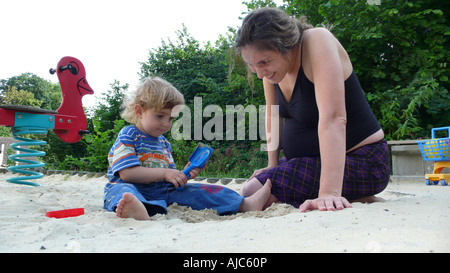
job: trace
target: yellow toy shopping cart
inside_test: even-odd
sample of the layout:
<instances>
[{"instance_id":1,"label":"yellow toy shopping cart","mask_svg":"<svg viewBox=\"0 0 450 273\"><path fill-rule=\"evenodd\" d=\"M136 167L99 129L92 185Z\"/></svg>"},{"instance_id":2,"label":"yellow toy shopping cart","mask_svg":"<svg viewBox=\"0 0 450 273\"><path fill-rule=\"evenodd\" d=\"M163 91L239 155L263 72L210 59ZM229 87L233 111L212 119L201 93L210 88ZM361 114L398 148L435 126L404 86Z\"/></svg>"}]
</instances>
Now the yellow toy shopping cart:
<instances>
[{"instance_id":1,"label":"yellow toy shopping cart","mask_svg":"<svg viewBox=\"0 0 450 273\"><path fill-rule=\"evenodd\" d=\"M439 128L432 128L432 139L423 141L417 141L423 158L426 161L434 161L434 167L433 174L425 174L425 181L427 185L436 185L440 182L444 186L448 185L450 177L450 174L440 174L444 168L450 168L450 127L443 127ZM445 138L435 138L435 133L438 131L442 131L446 129L449 137Z\"/></svg>"}]
</instances>

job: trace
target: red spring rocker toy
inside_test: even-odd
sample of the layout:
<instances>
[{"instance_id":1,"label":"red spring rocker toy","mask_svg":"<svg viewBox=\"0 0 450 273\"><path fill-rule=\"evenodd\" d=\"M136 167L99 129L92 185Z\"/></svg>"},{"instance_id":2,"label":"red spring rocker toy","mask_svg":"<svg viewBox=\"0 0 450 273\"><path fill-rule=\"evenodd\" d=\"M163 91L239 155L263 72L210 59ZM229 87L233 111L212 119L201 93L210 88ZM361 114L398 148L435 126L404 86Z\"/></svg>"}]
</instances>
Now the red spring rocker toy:
<instances>
[{"instance_id":1,"label":"red spring rocker toy","mask_svg":"<svg viewBox=\"0 0 450 273\"><path fill-rule=\"evenodd\" d=\"M36 186L40 186L40 184L26 181L25 180L37 179L43 177L42 173L32 171L28 169L45 167L44 163L30 160L25 158L40 156L45 156L44 152L32 150L22 147L25 146L46 145L45 141L34 140L21 137L21 135L30 134L46 134L49 130L53 130L60 139L67 143L75 143L81 140L85 134L89 133L87 129L86 117L82 105L82 97L85 95L95 94L86 79L86 72L83 64L77 59L73 57L63 57L58 63L56 69L50 69L51 74L57 73L62 93L62 101L60 107L55 111L28 106L18 105L0 105L0 126L12 127L12 131L13 137L21 142L11 144L11 148L22 153L9 156L10 159L24 164L8 167L9 171L27 175L27 176L9 178L7 181L12 183Z\"/></svg>"}]
</instances>

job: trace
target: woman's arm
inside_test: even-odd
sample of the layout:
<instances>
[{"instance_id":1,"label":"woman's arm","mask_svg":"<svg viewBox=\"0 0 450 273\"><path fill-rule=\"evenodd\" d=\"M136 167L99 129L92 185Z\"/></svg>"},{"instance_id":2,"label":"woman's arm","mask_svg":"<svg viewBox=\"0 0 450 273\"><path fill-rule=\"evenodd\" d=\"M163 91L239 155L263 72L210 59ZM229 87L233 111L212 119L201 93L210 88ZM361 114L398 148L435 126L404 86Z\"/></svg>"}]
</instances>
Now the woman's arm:
<instances>
[{"instance_id":1,"label":"woman's arm","mask_svg":"<svg viewBox=\"0 0 450 273\"><path fill-rule=\"evenodd\" d=\"M341 198L343 183L343 178L345 165L346 145L346 118L344 77L343 66L339 55L336 38L327 30L319 28L313 29L308 32L308 43L304 43L305 61L309 64L312 77L315 87L316 99L319 112L319 118L318 131L321 160L321 171L319 195L318 199L306 202L301 206L300 210L314 209L327 210L342 209L351 205L343 198Z\"/></svg>"},{"instance_id":2,"label":"woman's arm","mask_svg":"<svg viewBox=\"0 0 450 273\"><path fill-rule=\"evenodd\" d=\"M279 157L281 145L281 134L283 126L283 119L279 115L277 106L272 108L276 103L276 99L275 88L273 84L269 82L264 78L263 83L266 101L266 135L268 158L268 166L261 169L255 170L252 175L248 180L250 180L260 173L264 170L277 166L279 162Z\"/></svg>"},{"instance_id":3,"label":"woman's arm","mask_svg":"<svg viewBox=\"0 0 450 273\"><path fill-rule=\"evenodd\" d=\"M264 78L263 83L266 101L266 137L267 141L268 161L268 166L271 167L277 166L279 162L279 156L281 144L281 134L283 125L283 121L279 114L276 107L272 107L276 104L276 97L275 88L273 84L269 82Z\"/></svg>"}]
</instances>

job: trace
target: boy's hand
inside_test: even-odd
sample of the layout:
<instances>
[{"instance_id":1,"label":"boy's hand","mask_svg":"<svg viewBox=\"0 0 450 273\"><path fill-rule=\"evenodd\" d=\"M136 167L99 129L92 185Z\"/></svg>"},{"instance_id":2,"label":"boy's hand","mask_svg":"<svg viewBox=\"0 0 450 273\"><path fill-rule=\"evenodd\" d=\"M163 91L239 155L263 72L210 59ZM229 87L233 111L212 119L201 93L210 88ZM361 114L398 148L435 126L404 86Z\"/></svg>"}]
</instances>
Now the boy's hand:
<instances>
[{"instance_id":1,"label":"boy's hand","mask_svg":"<svg viewBox=\"0 0 450 273\"><path fill-rule=\"evenodd\" d=\"M180 187L184 187L188 180L186 175L182 172L178 170L174 169L166 169L165 176L164 180L173 184L176 188Z\"/></svg>"},{"instance_id":2,"label":"boy's hand","mask_svg":"<svg viewBox=\"0 0 450 273\"><path fill-rule=\"evenodd\" d=\"M202 168L196 168L194 169L189 172L190 176L190 179L193 179L197 177L200 171L204 170L206 167L206 163L205 166ZM184 169L189 168L187 167L191 165L191 162L188 162L186 166L185 165Z\"/></svg>"}]
</instances>

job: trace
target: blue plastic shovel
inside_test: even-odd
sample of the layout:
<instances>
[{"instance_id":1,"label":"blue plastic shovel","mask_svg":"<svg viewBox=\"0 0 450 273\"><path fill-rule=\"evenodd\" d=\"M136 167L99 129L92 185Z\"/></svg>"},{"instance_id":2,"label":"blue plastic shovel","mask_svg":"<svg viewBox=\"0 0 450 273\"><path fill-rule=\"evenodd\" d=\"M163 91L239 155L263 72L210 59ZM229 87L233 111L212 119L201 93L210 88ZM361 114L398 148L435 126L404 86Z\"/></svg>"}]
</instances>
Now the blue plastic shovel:
<instances>
[{"instance_id":1,"label":"blue plastic shovel","mask_svg":"<svg viewBox=\"0 0 450 273\"><path fill-rule=\"evenodd\" d=\"M186 169L182 171L187 177L189 180L190 176L189 172L194 169L197 168L203 168L211 156L213 151L213 149L206 145L202 143L199 143L192 155L190 156L189 161L191 163Z\"/></svg>"}]
</instances>

